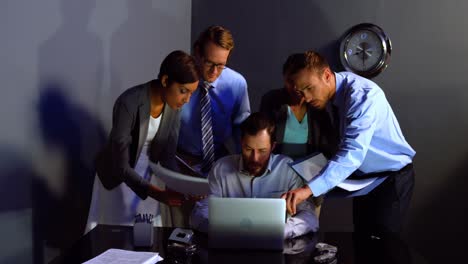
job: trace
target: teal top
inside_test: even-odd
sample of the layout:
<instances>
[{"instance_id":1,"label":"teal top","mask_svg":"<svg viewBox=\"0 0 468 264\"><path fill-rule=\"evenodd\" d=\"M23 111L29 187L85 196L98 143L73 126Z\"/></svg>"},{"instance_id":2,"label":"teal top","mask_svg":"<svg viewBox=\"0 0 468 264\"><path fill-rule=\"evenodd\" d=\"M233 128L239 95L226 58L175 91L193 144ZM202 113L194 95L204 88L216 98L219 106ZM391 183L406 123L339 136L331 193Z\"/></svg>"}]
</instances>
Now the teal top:
<instances>
[{"instance_id":1,"label":"teal top","mask_svg":"<svg viewBox=\"0 0 468 264\"><path fill-rule=\"evenodd\" d=\"M305 155L307 151L308 131L308 123L307 112L301 122L299 122L294 114L291 110L290 106L288 106L287 120L285 125L285 129L283 141L284 146L282 152L286 155L293 157L293 158L303 156Z\"/></svg>"}]
</instances>

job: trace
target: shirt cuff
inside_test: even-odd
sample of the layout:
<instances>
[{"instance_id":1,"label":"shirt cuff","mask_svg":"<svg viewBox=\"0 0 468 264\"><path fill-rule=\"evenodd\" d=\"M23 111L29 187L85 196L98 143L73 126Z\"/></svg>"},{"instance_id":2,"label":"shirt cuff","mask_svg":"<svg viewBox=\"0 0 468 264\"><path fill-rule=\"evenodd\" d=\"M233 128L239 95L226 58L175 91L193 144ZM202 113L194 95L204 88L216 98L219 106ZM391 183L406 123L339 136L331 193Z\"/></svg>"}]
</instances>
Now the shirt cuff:
<instances>
[{"instance_id":1,"label":"shirt cuff","mask_svg":"<svg viewBox=\"0 0 468 264\"><path fill-rule=\"evenodd\" d=\"M196 202L189 219L190 227L199 231L207 233L209 224L208 217L208 210L207 199L200 201Z\"/></svg>"},{"instance_id":2,"label":"shirt cuff","mask_svg":"<svg viewBox=\"0 0 468 264\"><path fill-rule=\"evenodd\" d=\"M308 187L310 188L312 192L314 197L317 197L329 191L329 186L326 180L323 176L320 175L316 177L308 183Z\"/></svg>"},{"instance_id":3,"label":"shirt cuff","mask_svg":"<svg viewBox=\"0 0 468 264\"><path fill-rule=\"evenodd\" d=\"M288 224L288 220L286 224L285 223L284 234L284 239L289 239L294 237L294 230L292 226L290 225L292 224Z\"/></svg>"}]
</instances>

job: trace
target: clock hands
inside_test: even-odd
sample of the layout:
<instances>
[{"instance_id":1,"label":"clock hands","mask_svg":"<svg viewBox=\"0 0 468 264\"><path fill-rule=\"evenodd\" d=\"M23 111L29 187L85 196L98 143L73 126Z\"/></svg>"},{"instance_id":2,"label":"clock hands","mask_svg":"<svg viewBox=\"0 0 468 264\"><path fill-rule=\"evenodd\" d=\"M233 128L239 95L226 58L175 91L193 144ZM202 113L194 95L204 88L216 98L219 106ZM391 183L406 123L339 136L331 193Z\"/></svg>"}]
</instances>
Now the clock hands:
<instances>
[{"instance_id":1,"label":"clock hands","mask_svg":"<svg viewBox=\"0 0 468 264\"><path fill-rule=\"evenodd\" d=\"M365 49L364 47L363 52L361 52L362 56L362 61L363 69L365 69L365 65L366 55ZM364 42L363 44L365 44Z\"/></svg>"},{"instance_id":2,"label":"clock hands","mask_svg":"<svg viewBox=\"0 0 468 264\"><path fill-rule=\"evenodd\" d=\"M365 62L368 58L372 56L372 52L370 46L367 42L363 42L356 46L356 52L352 55L355 55L361 58L362 60L363 69L365 69Z\"/></svg>"}]
</instances>

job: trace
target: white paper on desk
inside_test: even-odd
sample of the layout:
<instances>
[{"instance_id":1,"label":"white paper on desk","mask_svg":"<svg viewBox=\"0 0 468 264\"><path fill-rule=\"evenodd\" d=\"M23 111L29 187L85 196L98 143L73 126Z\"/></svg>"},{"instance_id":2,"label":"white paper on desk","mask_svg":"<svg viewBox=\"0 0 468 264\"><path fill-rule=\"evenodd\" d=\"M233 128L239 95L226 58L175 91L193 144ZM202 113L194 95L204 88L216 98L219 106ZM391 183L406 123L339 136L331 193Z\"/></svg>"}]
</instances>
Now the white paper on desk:
<instances>
[{"instance_id":1,"label":"white paper on desk","mask_svg":"<svg viewBox=\"0 0 468 264\"><path fill-rule=\"evenodd\" d=\"M327 163L328 161L324 155L320 153L300 162L294 163L291 166L302 178L308 182L312 179L319 174L322 169ZM374 182L378 178L376 177L374 178L369 178L360 180L352 179L346 179L336 186L340 188L351 192L359 190L366 187Z\"/></svg>"},{"instance_id":2,"label":"white paper on desk","mask_svg":"<svg viewBox=\"0 0 468 264\"><path fill-rule=\"evenodd\" d=\"M173 190L184 194L195 195L208 195L210 191L208 180L204 178L200 178L182 174L165 168L158 163L158 165L150 161L150 166L154 174L162 180L169 188Z\"/></svg>"},{"instance_id":3,"label":"white paper on desk","mask_svg":"<svg viewBox=\"0 0 468 264\"><path fill-rule=\"evenodd\" d=\"M110 263L115 264L153 264L159 261L163 260L163 258L159 256L159 254L155 252L140 252L132 251L117 249L108 249L108 250L99 255L94 258L83 263L84 264L106 264Z\"/></svg>"}]
</instances>

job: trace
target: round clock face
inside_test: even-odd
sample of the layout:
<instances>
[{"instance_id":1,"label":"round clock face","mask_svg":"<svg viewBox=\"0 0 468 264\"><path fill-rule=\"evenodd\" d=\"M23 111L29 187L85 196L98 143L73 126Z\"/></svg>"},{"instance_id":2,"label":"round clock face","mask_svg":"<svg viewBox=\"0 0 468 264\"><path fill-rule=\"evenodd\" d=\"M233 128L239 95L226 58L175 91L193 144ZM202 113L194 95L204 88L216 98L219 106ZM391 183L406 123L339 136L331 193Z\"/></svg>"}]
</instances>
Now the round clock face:
<instances>
[{"instance_id":1,"label":"round clock face","mask_svg":"<svg viewBox=\"0 0 468 264\"><path fill-rule=\"evenodd\" d=\"M385 69L389 61L391 50L391 44L389 39L380 28L372 24L360 24L348 30L341 42L340 49L340 59L345 69L360 75L367 77L373 77L375 76Z\"/></svg>"}]
</instances>

